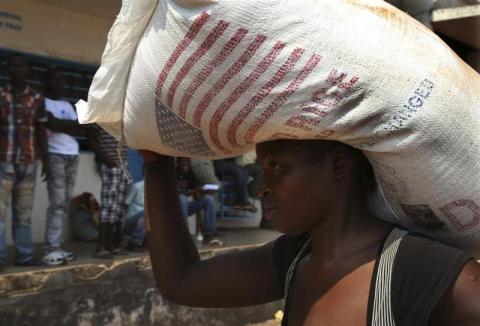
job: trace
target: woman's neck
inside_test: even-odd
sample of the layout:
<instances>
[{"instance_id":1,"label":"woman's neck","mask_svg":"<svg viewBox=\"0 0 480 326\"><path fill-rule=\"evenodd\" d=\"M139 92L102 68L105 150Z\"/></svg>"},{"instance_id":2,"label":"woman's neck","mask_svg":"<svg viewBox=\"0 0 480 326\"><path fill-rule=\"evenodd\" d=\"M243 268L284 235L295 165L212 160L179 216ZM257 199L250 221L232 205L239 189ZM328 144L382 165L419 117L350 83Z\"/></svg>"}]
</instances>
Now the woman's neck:
<instances>
[{"instance_id":1,"label":"woman's neck","mask_svg":"<svg viewBox=\"0 0 480 326\"><path fill-rule=\"evenodd\" d=\"M391 225L381 220L370 213L364 202L360 197L354 199L344 200L339 199L339 202L333 205L332 213L326 216L311 232L312 245L311 258L311 262L319 266L326 266L334 264L345 259L351 259L368 254L375 256L381 243L391 226Z\"/></svg>"}]
</instances>

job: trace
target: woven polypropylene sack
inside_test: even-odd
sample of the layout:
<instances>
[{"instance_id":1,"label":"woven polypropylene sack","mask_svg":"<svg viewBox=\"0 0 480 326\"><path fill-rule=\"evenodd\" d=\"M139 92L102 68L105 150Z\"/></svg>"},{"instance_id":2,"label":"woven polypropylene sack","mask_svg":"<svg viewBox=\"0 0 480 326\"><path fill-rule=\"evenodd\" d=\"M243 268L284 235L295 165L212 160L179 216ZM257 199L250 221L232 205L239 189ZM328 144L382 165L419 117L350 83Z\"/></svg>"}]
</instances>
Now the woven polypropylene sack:
<instances>
[{"instance_id":1,"label":"woven polypropylene sack","mask_svg":"<svg viewBox=\"0 0 480 326\"><path fill-rule=\"evenodd\" d=\"M380 188L374 206L382 217L461 247L475 250L480 234L480 77L434 34L412 18L386 3L378 0L238 0L185 1L159 1L151 13L151 18L142 35L137 39L135 55L125 69L129 69L123 108L117 108L123 117L115 122L118 137L123 137L129 146L176 156L215 158L238 155L251 150L255 143L276 139L324 139L337 140L363 150L373 165ZM104 108L89 106L87 122L105 122L94 116Z\"/></svg>"}]
</instances>

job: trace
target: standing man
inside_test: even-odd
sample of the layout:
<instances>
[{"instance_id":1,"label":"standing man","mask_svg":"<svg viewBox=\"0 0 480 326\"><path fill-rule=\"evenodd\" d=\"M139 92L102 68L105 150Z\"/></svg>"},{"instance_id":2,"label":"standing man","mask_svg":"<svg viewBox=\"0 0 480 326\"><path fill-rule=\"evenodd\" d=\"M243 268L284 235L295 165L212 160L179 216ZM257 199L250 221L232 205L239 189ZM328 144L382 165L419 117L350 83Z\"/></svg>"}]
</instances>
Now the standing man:
<instances>
[{"instance_id":1,"label":"standing man","mask_svg":"<svg viewBox=\"0 0 480 326\"><path fill-rule=\"evenodd\" d=\"M45 126L47 119L42 95L28 86L27 81L29 66L25 57L20 54L11 54L7 60L7 66L10 82L5 89L0 89L0 269L4 269L7 256L6 231L5 223L8 209L11 199L13 239L16 253L15 262L16 266L30 266L38 264L33 258L33 249L31 225L31 215L38 157L42 159L43 167L42 174L44 178L48 178L49 172L46 131Z\"/></svg>"},{"instance_id":2,"label":"standing man","mask_svg":"<svg viewBox=\"0 0 480 326\"><path fill-rule=\"evenodd\" d=\"M122 226L123 217L126 212L126 206L127 178L121 166L121 159L126 165L127 155L127 150L126 146L122 146L118 152L119 144L117 140L100 127L98 127L96 137L91 137L91 147L96 154L96 158L99 164L102 184L101 195L101 210L99 230L99 238L96 251L94 257L104 259L112 259L114 254L127 254L120 249L123 231Z\"/></svg>"},{"instance_id":3,"label":"standing man","mask_svg":"<svg viewBox=\"0 0 480 326\"><path fill-rule=\"evenodd\" d=\"M79 125L77 121L77 115L73 107L68 101L64 100L64 74L59 68L53 67L48 70L46 83L45 104L48 116L48 153L51 172L47 180L47 185L49 197L49 206L47 210L47 217L43 263L50 266L59 265L75 259L75 255L71 252L66 251L61 248L63 225L75 184L77 173L79 157L79 144L73 136L86 136L86 128Z\"/></svg>"}]
</instances>

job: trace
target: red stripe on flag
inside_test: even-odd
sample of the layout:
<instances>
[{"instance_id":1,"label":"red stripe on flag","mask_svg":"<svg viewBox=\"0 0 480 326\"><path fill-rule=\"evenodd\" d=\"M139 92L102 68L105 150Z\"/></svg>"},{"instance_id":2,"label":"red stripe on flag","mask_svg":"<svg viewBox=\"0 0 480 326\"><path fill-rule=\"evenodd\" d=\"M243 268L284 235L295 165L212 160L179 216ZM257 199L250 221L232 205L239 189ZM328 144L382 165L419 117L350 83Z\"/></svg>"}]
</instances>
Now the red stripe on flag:
<instances>
[{"instance_id":1,"label":"red stripe on flag","mask_svg":"<svg viewBox=\"0 0 480 326\"><path fill-rule=\"evenodd\" d=\"M255 39L249 46L238 60L233 64L204 96L200 102L197 106L194 112L193 118L193 122L194 126L199 127L201 122L201 119L206 110L213 99L225 86L234 76L238 74L253 56L266 39L266 36L262 35L258 35Z\"/></svg>"},{"instance_id":2,"label":"red stripe on flag","mask_svg":"<svg viewBox=\"0 0 480 326\"><path fill-rule=\"evenodd\" d=\"M200 58L207 52L226 30L230 24L222 20L221 19L213 30L205 39L197 50L193 52L182 67L177 74L175 78L170 86L167 97L167 103L168 107L172 108L172 104L175 93L178 87L183 80Z\"/></svg>"},{"instance_id":3,"label":"red stripe on flag","mask_svg":"<svg viewBox=\"0 0 480 326\"><path fill-rule=\"evenodd\" d=\"M278 69L276 73L256 94L241 110L230 124L227 130L227 134L228 140L231 145L235 147L240 147L237 141L236 136L237 130L247 117L266 96L270 94L274 87L278 85L283 79L293 68L295 64L300 58L303 54L305 50L300 48L296 48L290 55L283 65Z\"/></svg>"},{"instance_id":4,"label":"red stripe on flag","mask_svg":"<svg viewBox=\"0 0 480 326\"><path fill-rule=\"evenodd\" d=\"M239 44L248 32L245 28L239 28L235 34L228 42L223 48L219 54L210 62L207 65L195 78L185 93L181 100L178 110L179 115L184 119L186 115L186 110L189 103L194 94L197 90L210 75L212 73L213 69L222 64L225 60Z\"/></svg>"},{"instance_id":5,"label":"red stripe on flag","mask_svg":"<svg viewBox=\"0 0 480 326\"><path fill-rule=\"evenodd\" d=\"M216 147L226 153L229 151L225 149L220 142L218 134L218 127L225 114L247 89L251 87L258 78L266 71L279 55L285 46L285 42L277 41L271 50L257 66L251 74L242 81L240 85L236 87L224 102L220 106L216 111L213 116L209 126L211 141ZM230 138L229 133L227 138Z\"/></svg>"},{"instance_id":6,"label":"red stripe on flag","mask_svg":"<svg viewBox=\"0 0 480 326\"><path fill-rule=\"evenodd\" d=\"M197 35L209 18L210 16L208 13L204 12L197 18L196 18L189 30L185 36L175 49L165 64L157 80L156 89L156 95L159 100L160 98L163 86L168 75L171 69L178 59L179 57Z\"/></svg>"},{"instance_id":7,"label":"red stripe on flag","mask_svg":"<svg viewBox=\"0 0 480 326\"><path fill-rule=\"evenodd\" d=\"M321 56L317 54L313 54L305 66L302 70L297 76L290 84L285 91L282 92L270 105L247 131L245 138L246 143L249 143L253 141L257 132L272 116L288 99L292 95L298 90L302 82L306 79L321 60Z\"/></svg>"}]
</instances>

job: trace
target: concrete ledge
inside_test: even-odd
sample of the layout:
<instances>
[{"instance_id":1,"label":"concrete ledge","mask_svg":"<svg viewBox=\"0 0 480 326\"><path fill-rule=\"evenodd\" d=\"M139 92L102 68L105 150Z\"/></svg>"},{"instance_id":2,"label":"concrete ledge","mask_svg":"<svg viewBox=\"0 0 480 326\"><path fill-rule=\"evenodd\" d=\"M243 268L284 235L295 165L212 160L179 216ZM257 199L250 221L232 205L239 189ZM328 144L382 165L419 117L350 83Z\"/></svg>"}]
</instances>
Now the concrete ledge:
<instances>
[{"instance_id":1,"label":"concrete ledge","mask_svg":"<svg viewBox=\"0 0 480 326\"><path fill-rule=\"evenodd\" d=\"M98 261L57 267L46 267L33 269L28 271L0 274L0 298L36 293L75 285L84 281L94 281L101 278L104 274L108 274L122 268L133 267L140 272L147 271L151 272L151 264L149 256L145 255L137 255L136 257L102 261ZM240 251L257 247L260 245L259 244L205 249L198 250L202 259L207 259L222 254Z\"/></svg>"},{"instance_id":2,"label":"concrete ledge","mask_svg":"<svg viewBox=\"0 0 480 326\"><path fill-rule=\"evenodd\" d=\"M203 309L178 306L163 299L155 286L149 256L144 255L131 258L119 259L104 263L87 263L78 265L41 269L0 275L0 325L155 325L245 325L271 319L276 311L282 308L282 303L278 302L252 307L236 309ZM203 259L229 252L244 250L258 245L201 250L200 254Z\"/></svg>"}]
</instances>

